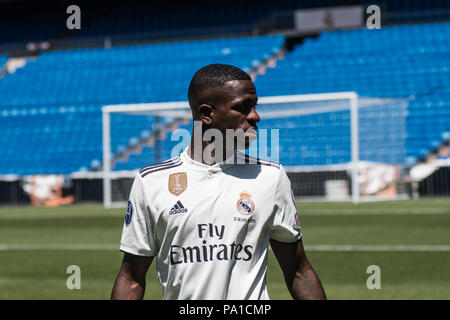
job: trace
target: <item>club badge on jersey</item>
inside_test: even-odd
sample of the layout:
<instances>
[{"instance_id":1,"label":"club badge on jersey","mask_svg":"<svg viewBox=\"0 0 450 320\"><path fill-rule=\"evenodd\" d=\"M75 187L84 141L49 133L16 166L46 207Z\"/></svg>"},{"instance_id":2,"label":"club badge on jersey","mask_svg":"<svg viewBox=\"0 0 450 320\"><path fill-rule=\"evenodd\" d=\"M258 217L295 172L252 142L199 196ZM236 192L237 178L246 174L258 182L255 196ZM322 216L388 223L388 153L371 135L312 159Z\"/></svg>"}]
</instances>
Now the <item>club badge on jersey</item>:
<instances>
[{"instance_id":1,"label":"club badge on jersey","mask_svg":"<svg viewBox=\"0 0 450 320\"><path fill-rule=\"evenodd\" d=\"M126 226L128 227L130 225L133 214L133 205L131 201L128 201L128 204L126 213L124 221Z\"/></svg>"},{"instance_id":2,"label":"club badge on jersey","mask_svg":"<svg viewBox=\"0 0 450 320\"><path fill-rule=\"evenodd\" d=\"M169 177L168 188L169 192L170 192L175 195L178 196L186 190L187 186L187 176L186 172L180 172L172 174Z\"/></svg>"},{"instance_id":3,"label":"club badge on jersey","mask_svg":"<svg viewBox=\"0 0 450 320\"><path fill-rule=\"evenodd\" d=\"M255 208L255 204L253 200L251 199L251 195L248 191L243 191L240 193L240 197L237 203L237 208L239 212L243 215L250 215L254 212Z\"/></svg>"}]
</instances>

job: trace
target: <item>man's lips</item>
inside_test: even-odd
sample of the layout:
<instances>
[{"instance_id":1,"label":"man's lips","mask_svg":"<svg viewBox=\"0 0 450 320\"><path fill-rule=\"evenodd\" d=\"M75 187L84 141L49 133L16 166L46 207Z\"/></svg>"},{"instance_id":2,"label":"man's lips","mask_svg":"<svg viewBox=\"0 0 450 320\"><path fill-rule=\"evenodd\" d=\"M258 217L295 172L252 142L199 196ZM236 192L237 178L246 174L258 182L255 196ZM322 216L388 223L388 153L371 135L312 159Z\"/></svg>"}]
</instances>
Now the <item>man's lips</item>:
<instances>
[{"instance_id":1,"label":"man's lips","mask_svg":"<svg viewBox=\"0 0 450 320\"><path fill-rule=\"evenodd\" d=\"M259 129L256 127L250 127L246 129L245 128L244 132L251 131L255 131L255 132Z\"/></svg>"},{"instance_id":2,"label":"man's lips","mask_svg":"<svg viewBox=\"0 0 450 320\"><path fill-rule=\"evenodd\" d=\"M250 128L246 130L245 131L245 136L251 139L256 139L257 137L257 131L256 133L257 128Z\"/></svg>"}]
</instances>

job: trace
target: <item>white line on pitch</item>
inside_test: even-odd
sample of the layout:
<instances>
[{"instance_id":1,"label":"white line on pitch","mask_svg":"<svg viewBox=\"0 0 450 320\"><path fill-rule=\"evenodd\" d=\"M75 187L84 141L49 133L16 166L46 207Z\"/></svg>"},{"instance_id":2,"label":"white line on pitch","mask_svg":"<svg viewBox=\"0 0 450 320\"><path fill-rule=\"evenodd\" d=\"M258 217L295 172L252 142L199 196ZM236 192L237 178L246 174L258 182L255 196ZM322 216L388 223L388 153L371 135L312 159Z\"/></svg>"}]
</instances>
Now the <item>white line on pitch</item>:
<instances>
[{"instance_id":1,"label":"white line on pitch","mask_svg":"<svg viewBox=\"0 0 450 320\"><path fill-rule=\"evenodd\" d=\"M302 209L301 204L298 206L299 210L299 215L304 216L337 216L358 215L362 216L375 215L417 215L450 214L450 210L445 208L427 208L429 209L421 208L396 208L388 209L390 208L379 209L375 208L353 209ZM37 214L35 215L16 215L0 216L0 220L15 220L38 219L53 219L55 220L69 218L85 219L100 218L119 218L123 216L122 214L100 215L78 215L74 214L60 215L41 215Z\"/></svg>"},{"instance_id":2,"label":"white line on pitch","mask_svg":"<svg viewBox=\"0 0 450 320\"><path fill-rule=\"evenodd\" d=\"M119 244L0 244L0 251L17 250L119 250Z\"/></svg>"},{"instance_id":3,"label":"white line on pitch","mask_svg":"<svg viewBox=\"0 0 450 320\"><path fill-rule=\"evenodd\" d=\"M308 251L423 251L434 252L439 251L450 252L450 245L305 245L305 250Z\"/></svg>"},{"instance_id":4,"label":"white line on pitch","mask_svg":"<svg viewBox=\"0 0 450 320\"><path fill-rule=\"evenodd\" d=\"M301 206L299 206L299 215L303 215L314 216L314 215L321 216L332 215L336 216L345 215L362 215L360 216L369 215L417 215L440 214L449 214L450 210L443 208L430 208L426 209L412 208L403 208L383 209L381 210L376 208L370 209L365 208L360 210L356 209L329 209L325 210L315 209L307 210L309 209L302 210Z\"/></svg>"},{"instance_id":5,"label":"white line on pitch","mask_svg":"<svg viewBox=\"0 0 450 320\"><path fill-rule=\"evenodd\" d=\"M437 252L450 252L450 245L305 245L305 251L364 251L368 252L381 251L414 251ZM0 251L21 250L81 250L79 251L88 250L119 250L119 244L0 244Z\"/></svg>"},{"instance_id":6,"label":"white line on pitch","mask_svg":"<svg viewBox=\"0 0 450 320\"><path fill-rule=\"evenodd\" d=\"M50 219L54 220L63 219L81 219L104 218L119 218L125 215L121 213L117 213L105 215L100 215L96 214L90 215L85 215L75 214L69 213L71 214L57 214L59 215L51 214L44 215L40 214L12 215L4 215L0 216L0 220L22 220L31 219L35 220L44 219Z\"/></svg>"}]
</instances>

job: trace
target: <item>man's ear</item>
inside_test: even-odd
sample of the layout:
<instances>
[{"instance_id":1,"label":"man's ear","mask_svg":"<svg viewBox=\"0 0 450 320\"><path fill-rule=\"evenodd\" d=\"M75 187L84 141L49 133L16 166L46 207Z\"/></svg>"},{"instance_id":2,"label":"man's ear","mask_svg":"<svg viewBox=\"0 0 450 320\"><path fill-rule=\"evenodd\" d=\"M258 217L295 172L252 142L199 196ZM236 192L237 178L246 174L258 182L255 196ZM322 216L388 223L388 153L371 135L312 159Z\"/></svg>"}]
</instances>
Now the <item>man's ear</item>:
<instances>
[{"instance_id":1,"label":"man's ear","mask_svg":"<svg viewBox=\"0 0 450 320\"><path fill-rule=\"evenodd\" d=\"M205 104L203 104L199 106L198 111L200 119L204 125L209 126L210 126L213 120L214 114L214 109L211 105Z\"/></svg>"}]
</instances>

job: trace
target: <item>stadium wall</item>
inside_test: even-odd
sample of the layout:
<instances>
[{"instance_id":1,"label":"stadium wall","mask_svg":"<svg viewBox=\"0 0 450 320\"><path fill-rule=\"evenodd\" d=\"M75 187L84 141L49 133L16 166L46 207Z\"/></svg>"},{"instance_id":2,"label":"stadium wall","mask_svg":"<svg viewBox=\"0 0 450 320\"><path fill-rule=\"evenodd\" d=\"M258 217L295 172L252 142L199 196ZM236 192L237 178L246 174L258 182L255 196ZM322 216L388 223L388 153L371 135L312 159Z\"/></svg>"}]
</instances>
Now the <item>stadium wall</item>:
<instances>
[{"instance_id":1,"label":"stadium wall","mask_svg":"<svg viewBox=\"0 0 450 320\"><path fill-rule=\"evenodd\" d=\"M21 185L21 180L9 181L0 181L0 204L5 205L10 205L29 204L30 200L29 196L25 193Z\"/></svg>"},{"instance_id":2,"label":"stadium wall","mask_svg":"<svg viewBox=\"0 0 450 320\"><path fill-rule=\"evenodd\" d=\"M418 183L418 192L421 197L450 196L450 167L442 167L428 177Z\"/></svg>"}]
</instances>

